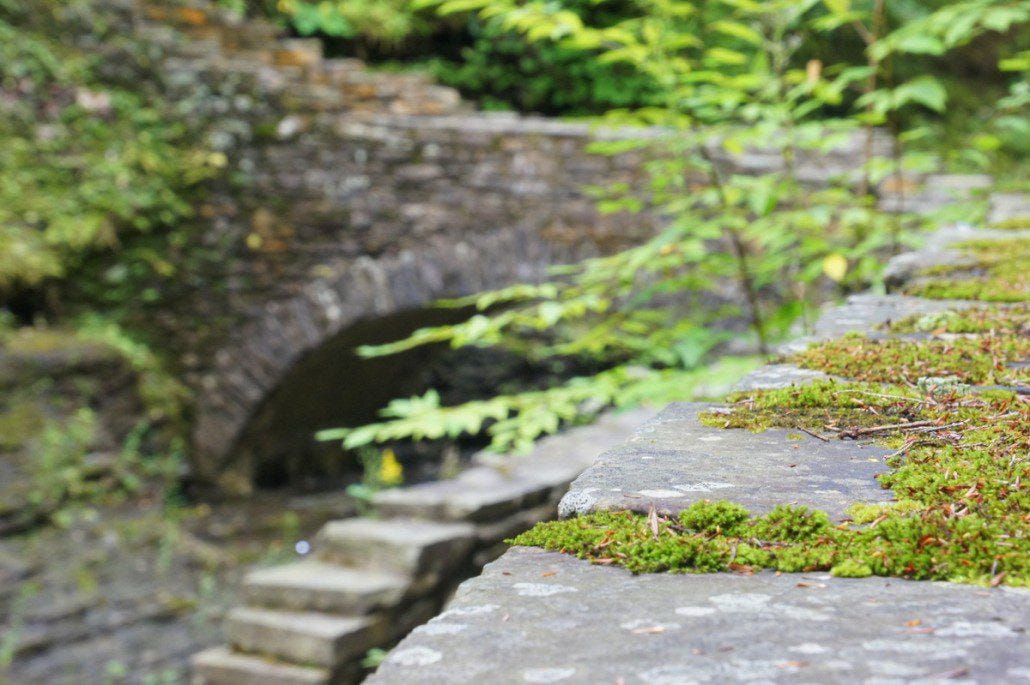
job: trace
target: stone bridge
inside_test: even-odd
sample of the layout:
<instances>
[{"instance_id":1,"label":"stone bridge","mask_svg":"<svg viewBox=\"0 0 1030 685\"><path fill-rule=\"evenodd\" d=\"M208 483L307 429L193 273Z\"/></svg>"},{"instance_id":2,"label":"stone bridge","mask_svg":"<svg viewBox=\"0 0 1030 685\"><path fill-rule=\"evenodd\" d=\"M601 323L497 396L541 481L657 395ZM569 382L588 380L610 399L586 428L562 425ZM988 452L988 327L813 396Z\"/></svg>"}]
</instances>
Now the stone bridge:
<instances>
[{"instance_id":1,"label":"stone bridge","mask_svg":"<svg viewBox=\"0 0 1030 685\"><path fill-rule=\"evenodd\" d=\"M224 151L234 173L247 183L218 189L203 209L205 244L216 256L214 271L192 295L196 331L183 343L186 378L199 390L192 435L195 475L225 491L247 491L258 456L239 448L241 437L268 397L301 362L328 341L362 321L424 307L437 299L543 277L548 266L616 250L652 233L659 223L655 215L599 214L584 187L620 183L643 188L647 153L638 150L614 156L590 154L590 142L619 132L600 133L583 124L473 111L455 92L418 75L373 73L353 59L324 59L318 40L282 39L270 23L240 20L204 5L171 6L153 4L136 9L135 33L162 51L156 63L170 94L210 121L209 144ZM854 167L858 143L806 167L813 179ZM735 163L744 170L765 170L778 159L756 154Z\"/></svg>"}]
</instances>

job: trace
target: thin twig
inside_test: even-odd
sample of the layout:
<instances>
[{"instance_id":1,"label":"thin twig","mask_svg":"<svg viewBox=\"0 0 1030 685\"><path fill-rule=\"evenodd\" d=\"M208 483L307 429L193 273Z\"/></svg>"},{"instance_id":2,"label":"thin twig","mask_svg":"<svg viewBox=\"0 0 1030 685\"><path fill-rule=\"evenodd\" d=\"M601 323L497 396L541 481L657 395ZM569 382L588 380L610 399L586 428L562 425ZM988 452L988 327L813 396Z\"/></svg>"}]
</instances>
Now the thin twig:
<instances>
[{"instance_id":1,"label":"thin twig","mask_svg":"<svg viewBox=\"0 0 1030 685\"><path fill-rule=\"evenodd\" d=\"M891 430L917 428L934 425L935 421L931 420L920 421L883 425L865 428L840 429L829 426L825 428L839 432L842 437L849 437L854 438Z\"/></svg>"},{"instance_id":2,"label":"thin twig","mask_svg":"<svg viewBox=\"0 0 1030 685\"><path fill-rule=\"evenodd\" d=\"M827 438L807 429L803 427L798 427L798 431L799 430L807 434L824 442L829 442L831 441Z\"/></svg>"}]
</instances>

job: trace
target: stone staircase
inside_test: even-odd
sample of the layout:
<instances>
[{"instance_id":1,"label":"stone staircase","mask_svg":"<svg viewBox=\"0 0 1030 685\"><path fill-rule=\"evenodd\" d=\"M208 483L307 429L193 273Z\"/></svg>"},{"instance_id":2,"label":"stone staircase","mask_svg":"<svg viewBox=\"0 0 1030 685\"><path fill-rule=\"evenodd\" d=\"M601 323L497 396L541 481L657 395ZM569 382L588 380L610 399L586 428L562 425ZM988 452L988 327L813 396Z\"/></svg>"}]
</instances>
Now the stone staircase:
<instances>
[{"instance_id":1,"label":"stone staircase","mask_svg":"<svg viewBox=\"0 0 1030 685\"><path fill-rule=\"evenodd\" d=\"M230 610L224 622L227 644L196 654L192 660L194 685L320 684L357 682L363 674L360 662L370 648L389 646L436 614L458 583L504 552L503 540L556 515L558 501L575 478L607 447L618 443L653 412L640 410L603 417L598 423L541 441L530 455L499 462L478 454L472 466L451 480L430 482L378 492L371 503L378 518L355 518L328 522L316 536L312 555L287 565L252 570L242 582L243 605Z\"/></svg>"}]
</instances>

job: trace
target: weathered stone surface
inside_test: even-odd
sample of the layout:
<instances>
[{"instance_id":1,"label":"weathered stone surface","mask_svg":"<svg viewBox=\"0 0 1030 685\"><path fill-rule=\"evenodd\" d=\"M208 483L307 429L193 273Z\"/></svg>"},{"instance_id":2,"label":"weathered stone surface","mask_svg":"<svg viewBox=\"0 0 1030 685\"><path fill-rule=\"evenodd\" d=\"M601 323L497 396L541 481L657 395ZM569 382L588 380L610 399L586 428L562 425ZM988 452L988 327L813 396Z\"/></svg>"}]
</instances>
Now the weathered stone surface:
<instances>
[{"instance_id":1,"label":"weathered stone surface","mask_svg":"<svg viewBox=\"0 0 1030 685\"><path fill-rule=\"evenodd\" d=\"M372 503L380 515L418 518L449 521L485 521L517 511L525 505L533 506L543 500L552 486L550 479L510 473L498 468L475 467L450 480L435 481L408 487L380 491L373 496Z\"/></svg>"},{"instance_id":2,"label":"weathered stone surface","mask_svg":"<svg viewBox=\"0 0 1030 685\"><path fill-rule=\"evenodd\" d=\"M562 518L594 511L627 509L645 512L653 505L660 511L678 512L699 499L725 499L739 503L755 513L766 513L778 504L798 504L824 510L836 521L844 517L844 510L853 503L890 501L893 497L875 481L875 475L886 469L883 458L889 450L855 441L820 441L799 432L777 429L754 433L744 430L705 427L697 419L697 412L713 405L682 403L669 406L622 445L606 452L574 482L558 507Z\"/></svg>"},{"instance_id":3,"label":"weathered stone surface","mask_svg":"<svg viewBox=\"0 0 1030 685\"><path fill-rule=\"evenodd\" d=\"M328 685L332 682L330 671L324 668L301 666L274 661L258 656L235 653L224 647L215 647L196 654L191 660L192 672L191 685Z\"/></svg>"},{"instance_id":4,"label":"weathered stone surface","mask_svg":"<svg viewBox=\"0 0 1030 685\"><path fill-rule=\"evenodd\" d=\"M441 574L460 560L471 547L475 533L472 525L457 523L443 523L401 519L381 520L356 518L348 520L329 522L318 535L318 545L321 554L335 561L364 568L379 569L411 576Z\"/></svg>"},{"instance_id":5,"label":"weathered stone surface","mask_svg":"<svg viewBox=\"0 0 1030 685\"><path fill-rule=\"evenodd\" d=\"M251 571L244 580L243 593L249 604L266 608L337 613L366 614L376 609L396 605L409 588L411 580L405 576L381 571L364 571L321 562L312 558L286 565Z\"/></svg>"},{"instance_id":6,"label":"weathered stone surface","mask_svg":"<svg viewBox=\"0 0 1030 685\"><path fill-rule=\"evenodd\" d=\"M463 584L445 612L405 638L367 682L371 685L419 683L626 683L654 685L743 682L783 683L1024 682L1030 678L1030 644L1026 632L1030 595L1026 590L978 587L880 578L838 579L822 574L758 574L750 577L724 574L634 576L620 568L594 566L572 557L530 548L514 548L484 570L483 575Z\"/></svg>"},{"instance_id":7,"label":"weathered stone surface","mask_svg":"<svg viewBox=\"0 0 1030 685\"><path fill-rule=\"evenodd\" d=\"M225 633L232 646L240 651L271 656L298 664L307 664L333 668L362 655L382 637L384 626L379 619L368 617L339 617L321 613L276 611L239 607L230 611L226 618Z\"/></svg>"},{"instance_id":8,"label":"weathered stone surface","mask_svg":"<svg viewBox=\"0 0 1030 685\"><path fill-rule=\"evenodd\" d=\"M974 240L1004 239L1030 236L1030 230L1022 231L1012 231L989 229L963 224L953 224L934 232L928 236L920 249L895 256L888 263L884 271L884 280L889 287L897 287L915 278L921 270L932 266L945 265L972 265L974 260L955 247L959 243Z\"/></svg>"},{"instance_id":9,"label":"weathered stone surface","mask_svg":"<svg viewBox=\"0 0 1030 685\"><path fill-rule=\"evenodd\" d=\"M991 205L988 219L990 223L1000 222L1012 219L1030 217L1030 195L1017 193L996 193L991 195Z\"/></svg>"},{"instance_id":10,"label":"weathered stone surface","mask_svg":"<svg viewBox=\"0 0 1030 685\"><path fill-rule=\"evenodd\" d=\"M815 380L826 379L831 377L824 373L801 368L793 364L769 364L755 370L744 377L733 386L732 391L747 392L762 389L774 389L809 383Z\"/></svg>"},{"instance_id":11,"label":"weathered stone surface","mask_svg":"<svg viewBox=\"0 0 1030 685\"><path fill-rule=\"evenodd\" d=\"M871 332L890 321L896 321L912 315L932 313L975 306L975 302L955 300L932 300L896 294L882 295L864 293L850 296L843 305L828 307L818 319L811 334L794 339L778 347L778 353L787 354L804 350L814 342L837 338L851 332Z\"/></svg>"}]
</instances>

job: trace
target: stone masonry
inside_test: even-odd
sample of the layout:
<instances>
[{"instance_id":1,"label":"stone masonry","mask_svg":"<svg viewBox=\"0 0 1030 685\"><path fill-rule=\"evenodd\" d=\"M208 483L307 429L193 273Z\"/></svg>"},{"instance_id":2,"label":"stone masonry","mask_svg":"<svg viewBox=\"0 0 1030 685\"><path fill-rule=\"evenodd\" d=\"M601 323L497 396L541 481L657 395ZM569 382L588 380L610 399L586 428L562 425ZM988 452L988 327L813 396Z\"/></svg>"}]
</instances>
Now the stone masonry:
<instances>
[{"instance_id":1,"label":"stone masonry","mask_svg":"<svg viewBox=\"0 0 1030 685\"><path fill-rule=\"evenodd\" d=\"M376 685L420 683L615 683L661 685L734 682L791 683L1030 683L1030 649L1025 624L1030 613L1030 590L873 577L837 578L824 573L666 574L634 576L624 569L592 565L567 555L517 546L486 567L482 575L461 585L445 611L402 641L367 682ZM784 431L714 430L697 423L698 404L674 404L640 427L627 442L605 453L574 482L559 506L563 517L607 509L677 513L702 498L729 499L761 514L775 503L801 504L823 509L838 522L847 503L890 500L872 477L882 467L885 450L865 443L788 439ZM834 338L849 331L871 332L886 321L975 303L922 300L898 295L860 295L825 313L811 338L784 347L789 351L814 339ZM940 264L952 255L949 245L963 239L999 237L998 232L955 226L931 238L923 250L895 261L890 271ZM747 376L738 387L750 390L810 382L822 375L780 363ZM1030 214L1026 199L996 203L993 219Z\"/></svg>"}]
</instances>

